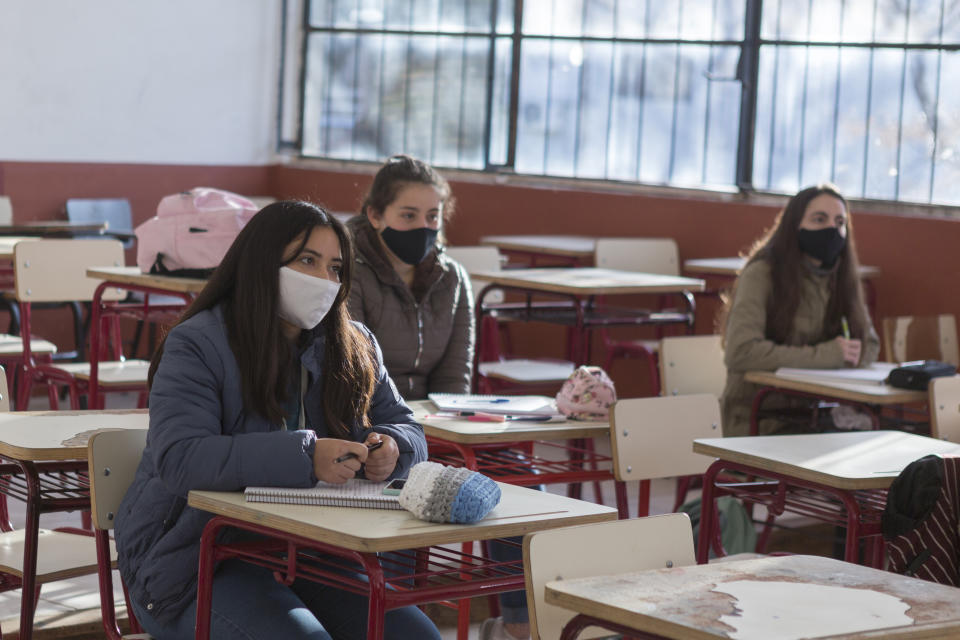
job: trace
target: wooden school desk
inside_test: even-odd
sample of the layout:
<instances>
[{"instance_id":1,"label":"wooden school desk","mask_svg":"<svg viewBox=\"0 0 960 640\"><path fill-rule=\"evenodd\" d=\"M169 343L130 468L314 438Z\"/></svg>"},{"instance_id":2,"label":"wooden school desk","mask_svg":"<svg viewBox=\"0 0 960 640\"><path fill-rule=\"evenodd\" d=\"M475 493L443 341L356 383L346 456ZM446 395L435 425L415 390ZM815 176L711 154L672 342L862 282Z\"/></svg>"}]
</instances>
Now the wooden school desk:
<instances>
[{"instance_id":1,"label":"wooden school desk","mask_svg":"<svg viewBox=\"0 0 960 640\"><path fill-rule=\"evenodd\" d=\"M89 509L89 483L87 477L87 439L92 432L99 429L145 429L149 426L147 410L126 410L122 411L52 411L0 413L0 456L5 462L0 465L0 493L26 502L22 594L34 594L37 566L39 518L41 513ZM21 597L20 639L27 640L32 636L33 606L30 597Z\"/></svg>"},{"instance_id":2,"label":"wooden school desk","mask_svg":"<svg viewBox=\"0 0 960 640\"><path fill-rule=\"evenodd\" d=\"M884 407L898 406L928 402L928 392L896 388L886 384L840 382L831 380L802 380L785 377L769 371L753 371L745 373L744 380L761 386L754 398L751 413L750 433L755 436L758 432L759 411L764 400L768 395L779 392L785 392L789 395L813 399L838 400L856 404L868 411L875 428L879 426L880 413Z\"/></svg>"},{"instance_id":3,"label":"wooden school desk","mask_svg":"<svg viewBox=\"0 0 960 640\"><path fill-rule=\"evenodd\" d=\"M545 588L545 601L578 613L565 627L561 640L573 640L583 628L594 625L627 635L643 633L642 637L681 640L709 640L735 637L745 640L768 640L776 638L828 638L852 640L882 639L939 639L960 636L960 589L823 557L791 555L746 559L700 565L548 582Z\"/></svg>"},{"instance_id":4,"label":"wooden school desk","mask_svg":"<svg viewBox=\"0 0 960 640\"><path fill-rule=\"evenodd\" d=\"M960 445L949 442L898 431L852 431L797 435L780 435L698 439L693 442L693 452L717 458L703 476L703 504L699 535L698 562L707 562L711 544L717 555L723 555L714 501L722 495L734 495L748 504L763 504L772 515L790 512L846 528L845 559L850 562L858 561L858 538L880 535L880 517L885 506L887 491L893 481L908 464L928 454L960 454ZM736 472L756 477L757 481L726 484L718 480L725 472ZM878 565L882 545L874 544L874 556L867 561ZM762 548L769 528L757 545Z\"/></svg>"},{"instance_id":5,"label":"wooden school desk","mask_svg":"<svg viewBox=\"0 0 960 640\"><path fill-rule=\"evenodd\" d=\"M500 481L523 486L533 486L552 483L573 484L614 480L611 458L579 443L566 441L609 437L609 421L582 421L568 420L544 422L521 420L498 422L471 421L465 418L430 417L438 411L431 401L414 401L407 404L413 409L416 420L422 424L429 443L430 459L447 465L460 466L483 473ZM538 443L542 450L539 455L533 452L533 443ZM574 490L574 497L580 494Z\"/></svg>"},{"instance_id":6,"label":"wooden school desk","mask_svg":"<svg viewBox=\"0 0 960 640\"><path fill-rule=\"evenodd\" d=\"M55 221L34 221L17 224L10 224L0 225L0 236L16 236L71 237L78 235L92 235L104 233L108 227L107 222L76 222L63 220Z\"/></svg>"},{"instance_id":7,"label":"wooden school desk","mask_svg":"<svg viewBox=\"0 0 960 640\"><path fill-rule=\"evenodd\" d=\"M645 325L676 321L677 313L663 314L647 311L637 312L627 309L618 309L596 306L595 297L643 294L682 294L687 304L686 322L692 327L696 304L690 292L703 290L704 284L702 280L673 276L588 267L574 268L541 268L471 272L470 277L486 281L477 298L476 326L482 326L484 317L489 310L484 308L483 299L493 289L522 294L527 302L509 312L511 320L552 322L570 327L572 331L570 359L577 365L587 363L589 359L589 331L592 327ZM479 355L483 350L479 343L475 351L473 380L478 380ZM532 301L533 296L546 296L556 302L539 306Z\"/></svg>"},{"instance_id":8,"label":"wooden school desk","mask_svg":"<svg viewBox=\"0 0 960 640\"><path fill-rule=\"evenodd\" d=\"M190 491L188 505L216 514L203 531L199 570L196 638L206 640L209 635L211 587L214 563L227 557L239 557L273 569L288 583L298 576L369 596L368 640L380 640L383 636L385 611L399 607L523 589L522 561L498 562L460 552L448 545L508 537L551 528L616 519L615 509L512 485L500 484L501 502L482 521L468 525L432 523L418 519L406 511L276 504L245 502L242 493ZM412 575L386 576L377 552L398 552L416 548L415 559L411 557ZM215 542L218 532L228 526L267 535L272 541L256 546L249 543L232 545ZM352 566L368 579L351 578L336 571L337 559ZM320 558L309 551L321 551Z\"/></svg>"},{"instance_id":9,"label":"wooden school desk","mask_svg":"<svg viewBox=\"0 0 960 640\"><path fill-rule=\"evenodd\" d=\"M94 409L103 408L104 398L100 391L100 380L98 362L106 356L106 338L112 334L114 338L114 353L120 353L119 318L125 316L147 321L174 317L183 311L183 305L150 303L149 295L176 296L188 305L204 287L207 281L200 279L184 278L141 273L137 267L124 267L104 266L87 268L87 276L104 281L95 290L91 306L89 406ZM145 293L143 300L138 302L103 302L103 294L109 287Z\"/></svg>"},{"instance_id":10,"label":"wooden school desk","mask_svg":"<svg viewBox=\"0 0 960 640\"><path fill-rule=\"evenodd\" d=\"M570 266L593 264L596 238L585 236L557 235L498 235L481 237L480 244L497 247L500 251L510 257L519 257L526 266L536 267L539 259L546 259L552 262L562 262Z\"/></svg>"}]
</instances>

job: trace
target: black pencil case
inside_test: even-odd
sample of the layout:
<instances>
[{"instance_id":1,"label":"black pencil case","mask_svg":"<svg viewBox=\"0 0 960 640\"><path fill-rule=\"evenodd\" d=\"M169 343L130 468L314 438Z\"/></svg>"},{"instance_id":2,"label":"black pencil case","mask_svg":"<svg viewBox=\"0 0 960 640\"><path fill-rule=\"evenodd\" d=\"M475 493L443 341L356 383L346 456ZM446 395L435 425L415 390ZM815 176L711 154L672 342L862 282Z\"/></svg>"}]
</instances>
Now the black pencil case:
<instances>
[{"instance_id":1,"label":"black pencil case","mask_svg":"<svg viewBox=\"0 0 960 640\"><path fill-rule=\"evenodd\" d=\"M887 381L892 386L906 389L926 391L930 380L937 377L950 376L955 374L957 370L955 365L935 360L926 360L904 364L892 370L889 375Z\"/></svg>"}]
</instances>

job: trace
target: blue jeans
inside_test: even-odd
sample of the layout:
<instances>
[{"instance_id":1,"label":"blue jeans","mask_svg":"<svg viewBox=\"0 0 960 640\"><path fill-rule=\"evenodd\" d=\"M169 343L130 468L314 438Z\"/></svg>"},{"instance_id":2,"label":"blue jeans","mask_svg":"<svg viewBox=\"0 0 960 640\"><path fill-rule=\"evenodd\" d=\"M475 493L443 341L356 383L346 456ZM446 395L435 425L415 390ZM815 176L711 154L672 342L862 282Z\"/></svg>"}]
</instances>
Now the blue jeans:
<instances>
[{"instance_id":1,"label":"blue jeans","mask_svg":"<svg viewBox=\"0 0 960 640\"><path fill-rule=\"evenodd\" d=\"M298 579L289 587L277 582L270 570L237 560L226 560L217 568L213 582L213 602L211 614L211 639L250 640L300 639L319 640L361 640L366 637L368 598L314 582ZM387 611L385 623L385 639L402 640L409 638L441 640L436 626L418 608L411 606ZM131 603L134 613L146 631L157 640L191 640L195 637L196 605L195 600L173 621L165 624L156 622L138 603Z\"/></svg>"}]
</instances>

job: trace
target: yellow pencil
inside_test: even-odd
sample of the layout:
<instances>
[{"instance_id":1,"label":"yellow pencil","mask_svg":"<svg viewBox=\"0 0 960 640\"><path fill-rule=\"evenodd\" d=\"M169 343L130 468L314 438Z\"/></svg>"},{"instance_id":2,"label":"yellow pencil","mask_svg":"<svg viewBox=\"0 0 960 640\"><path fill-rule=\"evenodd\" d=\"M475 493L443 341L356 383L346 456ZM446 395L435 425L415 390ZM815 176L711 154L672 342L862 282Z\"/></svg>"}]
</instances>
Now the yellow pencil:
<instances>
[{"instance_id":1,"label":"yellow pencil","mask_svg":"<svg viewBox=\"0 0 960 640\"><path fill-rule=\"evenodd\" d=\"M845 316L841 316L841 321L843 336L846 340L851 338L848 320Z\"/></svg>"}]
</instances>

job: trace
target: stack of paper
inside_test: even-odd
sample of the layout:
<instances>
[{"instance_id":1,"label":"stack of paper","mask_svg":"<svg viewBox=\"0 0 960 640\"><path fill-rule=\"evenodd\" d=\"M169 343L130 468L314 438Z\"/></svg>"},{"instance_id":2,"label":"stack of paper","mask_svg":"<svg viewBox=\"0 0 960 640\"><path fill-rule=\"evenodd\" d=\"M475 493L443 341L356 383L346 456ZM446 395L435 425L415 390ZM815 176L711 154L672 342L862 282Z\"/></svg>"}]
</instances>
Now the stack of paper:
<instances>
[{"instance_id":1,"label":"stack of paper","mask_svg":"<svg viewBox=\"0 0 960 640\"><path fill-rule=\"evenodd\" d=\"M431 393L427 396L437 407L440 411L459 412L471 412L495 414L527 416L554 416L559 414L554 399L544 396L480 395L464 394Z\"/></svg>"},{"instance_id":2,"label":"stack of paper","mask_svg":"<svg viewBox=\"0 0 960 640\"><path fill-rule=\"evenodd\" d=\"M817 369L791 368L782 367L776 370L775 374L780 377L797 380L816 382L834 382L854 384L874 384L881 385L885 384L890 372L897 365L890 363L875 363L869 367L857 368Z\"/></svg>"}]
</instances>

